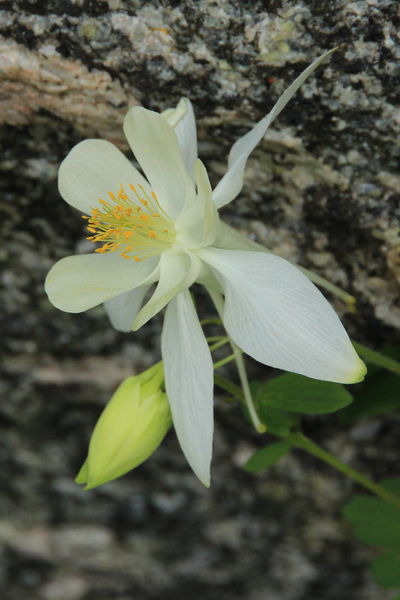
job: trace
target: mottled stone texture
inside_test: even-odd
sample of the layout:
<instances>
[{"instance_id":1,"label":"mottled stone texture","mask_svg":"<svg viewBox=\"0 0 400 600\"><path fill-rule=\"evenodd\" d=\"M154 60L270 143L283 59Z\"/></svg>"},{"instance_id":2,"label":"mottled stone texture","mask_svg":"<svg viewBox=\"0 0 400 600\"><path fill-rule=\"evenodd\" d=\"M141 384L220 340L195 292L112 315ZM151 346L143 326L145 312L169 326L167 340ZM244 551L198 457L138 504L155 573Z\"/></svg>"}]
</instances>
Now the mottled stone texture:
<instances>
[{"instance_id":1,"label":"mottled stone texture","mask_svg":"<svg viewBox=\"0 0 400 600\"><path fill-rule=\"evenodd\" d=\"M72 481L82 460L89 433L103 404L122 377L151 363L158 356L160 319L132 337L112 332L101 308L84 315L65 315L51 308L43 292L43 279L52 262L65 255L88 250L80 219L57 196L56 168L71 147L85 137L103 137L126 149L120 125L128 106L139 103L159 111L175 104L184 95L194 103L199 125L200 152L215 184L225 168L225 158L232 142L267 112L287 84L316 56L335 45L339 50L298 93L249 160L245 188L236 202L224 210L226 219L284 256L315 270L358 297L358 313L343 317L353 336L375 345L398 340L400 260L399 102L400 6L396 0L330 1L193 0L141 2L137 0L25 0L0 2L0 115L1 339L3 347L0 416L0 541L0 584L3 600L161 600L343 600L383 600L392 596L377 589L363 570L370 553L353 542L338 513L352 489L343 479L300 454L287 457L269 473L255 478L240 470L251 449L263 443L243 421L238 410L218 403L213 488L203 490L188 470L172 434L151 461L130 476L91 493L83 493ZM350 430L341 430L332 418L307 419L307 431L352 464L373 472L378 477L392 475L395 419L366 421Z\"/></svg>"}]
</instances>

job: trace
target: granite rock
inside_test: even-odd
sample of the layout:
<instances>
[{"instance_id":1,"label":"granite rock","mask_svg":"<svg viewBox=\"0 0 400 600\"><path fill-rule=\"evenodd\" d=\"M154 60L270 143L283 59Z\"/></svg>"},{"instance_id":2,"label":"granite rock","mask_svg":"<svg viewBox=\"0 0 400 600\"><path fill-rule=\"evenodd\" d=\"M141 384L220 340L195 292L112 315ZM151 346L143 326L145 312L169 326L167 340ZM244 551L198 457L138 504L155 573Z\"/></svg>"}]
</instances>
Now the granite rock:
<instances>
[{"instance_id":1,"label":"granite rock","mask_svg":"<svg viewBox=\"0 0 400 600\"><path fill-rule=\"evenodd\" d=\"M1 378L0 435L0 584L3 600L182 599L333 600L356 596L359 600L384 600L392 596L374 585L364 569L372 553L352 540L338 513L353 488L340 477L299 453L288 456L269 473L254 477L241 470L247 455L263 442L245 425L239 411L218 401L213 484L210 491L201 488L189 471L172 434L152 460L126 478L86 494L72 482L83 458L90 431L103 405L122 378L151 364L159 357L160 317L134 336L118 334L110 328L101 307L79 316L53 310L43 292L43 280L50 266L60 257L89 250L79 218L57 195L57 166L74 144L88 137L102 137L127 150L120 124L129 105L141 104L157 111L175 105L182 95L191 98L198 118L199 148L214 184L224 172L230 145L268 111L280 93L313 58L336 45L337 51L300 90L248 161L244 191L224 212L224 218L245 233L285 257L314 270L358 297L357 313L348 315L342 302L332 299L354 338L375 345L399 341L400 305L399 55L400 7L396 0L333 1L269 0L153 0L3 0L0 4L0 224L2 239L0 250L2 374ZM396 419L380 419L367 435L340 430L333 419L309 418L306 425L310 434L353 464L381 477L393 475ZM253 373L263 377L268 371L252 365Z\"/></svg>"}]
</instances>

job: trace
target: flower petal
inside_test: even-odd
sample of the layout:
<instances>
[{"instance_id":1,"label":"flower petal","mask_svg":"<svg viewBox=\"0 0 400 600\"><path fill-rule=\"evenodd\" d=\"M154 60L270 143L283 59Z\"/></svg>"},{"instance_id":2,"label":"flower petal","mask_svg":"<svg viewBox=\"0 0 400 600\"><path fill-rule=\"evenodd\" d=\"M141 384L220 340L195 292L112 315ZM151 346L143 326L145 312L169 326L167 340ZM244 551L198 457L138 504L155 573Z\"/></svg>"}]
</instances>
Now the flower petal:
<instances>
[{"instance_id":1,"label":"flower petal","mask_svg":"<svg viewBox=\"0 0 400 600\"><path fill-rule=\"evenodd\" d=\"M194 201L194 187L186 170L176 134L173 129L160 114L140 107L132 107L127 114L124 121L124 131L131 148L157 196L158 201L168 216L174 218L179 214L186 202Z\"/></svg>"},{"instance_id":2,"label":"flower petal","mask_svg":"<svg viewBox=\"0 0 400 600\"><path fill-rule=\"evenodd\" d=\"M228 161L228 170L214 190L213 197L217 207L219 208L225 205L234 199L242 189L244 172L247 160L250 154L264 136L268 128L273 121L280 113L306 79L310 76L323 60L329 56L335 49L325 52L303 71L299 77L290 85L280 97L270 112L261 120L246 134L233 145L230 151Z\"/></svg>"},{"instance_id":3,"label":"flower petal","mask_svg":"<svg viewBox=\"0 0 400 600\"><path fill-rule=\"evenodd\" d=\"M81 142L74 147L61 164L58 177L59 192L65 201L82 212L89 213L97 205L100 198L107 199L107 191L118 192L121 184L127 184L142 185L148 193L151 191L147 182L144 178L122 153L112 144L104 140L90 139Z\"/></svg>"},{"instance_id":4,"label":"flower petal","mask_svg":"<svg viewBox=\"0 0 400 600\"><path fill-rule=\"evenodd\" d=\"M165 252L161 255L159 273L159 281L154 293L138 314L133 324L132 329L136 331L156 314L165 307L168 302L175 296L191 285L196 279L202 265L198 259L187 254L179 251L170 250Z\"/></svg>"},{"instance_id":5,"label":"flower petal","mask_svg":"<svg viewBox=\"0 0 400 600\"><path fill-rule=\"evenodd\" d=\"M210 486L210 467L212 451L213 423L213 365L210 352L189 293L185 291L171 301L166 312L161 342L167 395L169 400L175 429L182 449L193 471L204 485Z\"/></svg>"},{"instance_id":6,"label":"flower petal","mask_svg":"<svg viewBox=\"0 0 400 600\"><path fill-rule=\"evenodd\" d=\"M224 325L235 343L256 360L274 367L291 371L317 379L346 383L352 383L363 379L366 367L356 353L338 317L326 299L301 271L280 257L260 252L220 250L215 248L200 251L200 256L213 267L223 286L225 295Z\"/></svg>"},{"instance_id":7,"label":"flower petal","mask_svg":"<svg viewBox=\"0 0 400 600\"><path fill-rule=\"evenodd\" d=\"M190 176L194 179L194 168L197 157L197 142L196 125L194 113L192 105L189 99L182 97L175 109L164 110L161 114L173 128L177 136L180 149L186 169Z\"/></svg>"},{"instance_id":8,"label":"flower petal","mask_svg":"<svg viewBox=\"0 0 400 600\"><path fill-rule=\"evenodd\" d=\"M89 309L120 294L146 284L150 285L157 279L159 258L154 257L139 263L124 259L119 255L110 252L109 254L90 254L66 257L57 262L48 273L45 284L45 289L51 303L58 308L67 312L78 313Z\"/></svg>"},{"instance_id":9,"label":"flower petal","mask_svg":"<svg viewBox=\"0 0 400 600\"><path fill-rule=\"evenodd\" d=\"M136 316L139 311L145 296L150 286L145 285L126 292L108 300L104 303L104 307L107 313L113 327L119 331L124 332L130 332Z\"/></svg>"},{"instance_id":10,"label":"flower petal","mask_svg":"<svg viewBox=\"0 0 400 600\"><path fill-rule=\"evenodd\" d=\"M186 247L195 248L212 245L217 235L220 221L219 220L218 211L212 198L212 191L207 172L204 165L198 158L195 167L195 171L197 194L195 203L191 203L183 209L181 213L175 222L175 228L177 232L177 242Z\"/></svg>"}]
</instances>

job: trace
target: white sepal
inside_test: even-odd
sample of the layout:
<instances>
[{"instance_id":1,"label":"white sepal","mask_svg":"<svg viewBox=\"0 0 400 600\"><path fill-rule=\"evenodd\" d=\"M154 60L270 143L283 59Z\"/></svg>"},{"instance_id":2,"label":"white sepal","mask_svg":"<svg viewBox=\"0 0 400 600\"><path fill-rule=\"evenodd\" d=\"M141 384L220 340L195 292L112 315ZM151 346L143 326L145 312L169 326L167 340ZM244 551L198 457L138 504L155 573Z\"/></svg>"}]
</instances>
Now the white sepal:
<instances>
[{"instance_id":1,"label":"white sepal","mask_svg":"<svg viewBox=\"0 0 400 600\"><path fill-rule=\"evenodd\" d=\"M144 286L128 291L109 300L105 301L104 306L113 327L117 330L123 332L130 332L134 321L139 311L149 286Z\"/></svg>"},{"instance_id":2,"label":"white sepal","mask_svg":"<svg viewBox=\"0 0 400 600\"><path fill-rule=\"evenodd\" d=\"M159 258L155 257L139 263L124 259L120 255L113 253L105 254L89 254L66 257L57 262L48 273L45 283L45 289L51 303L56 307L67 312L76 313L87 310L125 292L146 284L150 285L157 280Z\"/></svg>"},{"instance_id":3,"label":"white sepal","mask_svg":"<svg viewBox=\"0 0 400 600\"><path fill-rule=\"evenodd\" d=\"M189 293L185 291L172 300L167 308L162 335L162 353L167 394L171 409L174 425L182 450L192 469L204 486L210 486L210 467L212 451L213 425L213 365L210 352Z\"/></svg>"},{"instance_id":4,"label":"white sepal","mask_svg":"<svg viewBox=\"0 0 400 600\"><path fill-rule=\"evenodd\" d=\"M200 250L201 257L213 267L222 284L225 296L224 325L235 343L245 352L262 363L317 379L345 383L352 383L362 380L365 374L365 366L356 353L338 317L326 299L302 272L285 260L272 254L257 252L214 249Z\"/></svg>"},{"instance_id":5,"label":"white sepal","mask_svg":"<svg viewBox=\"0 0 400 600\"><path fill-rule=\"evenodd\" d=\"M176 108L164 110L161 114L173 128L177 136L180 149L186 169L193 181L194 179L194 167L197 156L197 142L196 125L194 113L192 105L188 98L181 98Z\"/></svg>"},{"instance_id":6,"label":"white sepal","mask_svg":"<svg viewBox=\"0 0 400 600\"><path fill-rule=\"evenodd\" d=\"M235 142L230 151L228 161L228 168L226 173L219 182L214 190L213 195L216 206L219 208L227 204L235 198L240 192L242 188L244 172L247 160L252 151L263 138L269 126L280 113L296 92L304 82L314 71L335 49L325 52L325 53L311 63L301 74L284 92L280 97L270 112L261 120L246 134L241 138Z\"/></svg>"}]
</instances>

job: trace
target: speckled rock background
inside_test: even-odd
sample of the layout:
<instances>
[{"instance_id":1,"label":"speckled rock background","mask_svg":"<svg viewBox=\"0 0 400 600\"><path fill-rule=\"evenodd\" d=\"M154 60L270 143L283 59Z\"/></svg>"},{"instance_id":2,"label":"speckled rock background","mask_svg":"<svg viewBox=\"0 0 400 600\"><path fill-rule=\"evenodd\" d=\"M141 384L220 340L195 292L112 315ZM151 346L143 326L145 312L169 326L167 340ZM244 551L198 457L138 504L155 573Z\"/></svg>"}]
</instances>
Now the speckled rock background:
<instances>
[{"instance_id":1,"label":"speckled rock background","mask_svg":"<svg viewBox=\"0 0 400 600\"><path fill-rule=\"evenodd\" d=\"M158 357L160 319L131 337L112 331L101 308L82 315L66 315L51 308L43 292L43 278L54 261L68 254L89 251L80 220L59 198L56 182L58 164L74 144L87 137L103 137L126 149L120 124L129 105L140 104L159 111L175 104L181 96L189 96L197 111L200 152L215 183L223 172L229 145L267 112L287 84L317 55L336 45L340 48L295 97L249 160L245 188L237 201L224 210L225 219L284 256L322 274L358 297L358 313L346 315L340 301L335 304L354 338L376 346L399 339L400 234L399 115L400 4L396 1L298 0L197 0L141 2L137 0L3 0L0 4L0 227L2 376L0 383L0 584L2 600L273 600L387 600L393 595L376 588L365 569L372 552L355 543L340 516L340 507L352 492L351 484L301 453L287 457L268 473L254 478L241 469L251 450L262 444L236 410L217 400L217 429L212 490L204 490L188 470L172 433L151 461L127 477L92 492L83 492L73 482L99 411L121 378L150 364ZM307 419L306 431L346 460L378 477L395 475L398 419L383 418L343 430L333 417ZM268 372L251 366L260 377Z\"/></svg>"}]
</instances>

